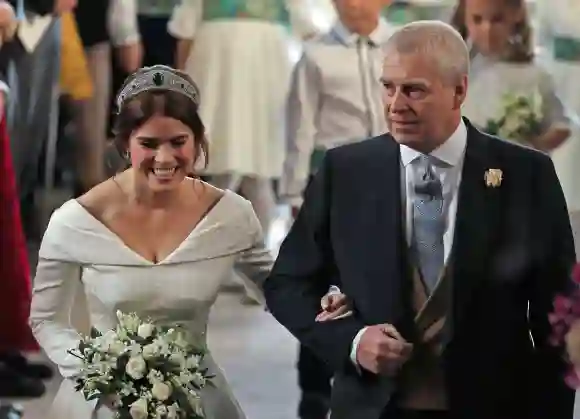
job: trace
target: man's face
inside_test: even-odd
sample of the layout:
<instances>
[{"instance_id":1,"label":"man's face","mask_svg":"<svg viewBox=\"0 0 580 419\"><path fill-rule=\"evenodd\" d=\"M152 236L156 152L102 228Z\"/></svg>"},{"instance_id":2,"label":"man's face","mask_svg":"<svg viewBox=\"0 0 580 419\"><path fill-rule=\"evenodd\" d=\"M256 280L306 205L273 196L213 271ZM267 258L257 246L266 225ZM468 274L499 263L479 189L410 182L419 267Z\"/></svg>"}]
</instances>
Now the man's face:
<instances>
[{"instance_id":1,"label":"man's face","mask_svg":"<svg viewBox=\"0 0 580 419\"><path fill-rule=\"evenodd\" d=\"M335 6L340 19L347 28L353 32L357 33L364 32L369 25L376 25L377 22L383 8L390 3L390 0L334 0Z\"/></svg>"},{"instance_id":2,"label":"man's face","mask_svg":"<svg viewBox=\"0 0 580 419\"><path fill-rule=\"evenodd\" d=\"M467 85L467 78L453 82L452 78L445 74L435 60L422 54L401 54L394 52L388 52L384 61L382 82L383 86L383 99L385 107L385 116L389 130L397 142L426 153L436 148L448 139L456 128L461 116L461 105L465 97Z\"/></svg>"}]
</instances>

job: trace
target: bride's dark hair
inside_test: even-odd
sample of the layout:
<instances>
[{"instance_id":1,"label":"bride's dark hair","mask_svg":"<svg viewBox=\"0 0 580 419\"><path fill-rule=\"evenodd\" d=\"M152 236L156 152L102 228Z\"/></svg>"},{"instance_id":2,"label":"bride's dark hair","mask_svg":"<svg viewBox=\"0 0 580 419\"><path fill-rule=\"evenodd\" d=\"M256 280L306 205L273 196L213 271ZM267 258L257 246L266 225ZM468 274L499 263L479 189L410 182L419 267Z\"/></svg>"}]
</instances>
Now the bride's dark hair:
<instances>
[{"instance_id":1,"label":"bride's dark hair","mask_svg":"<svg viewBox=\"0 0 580 419\"><path fill-rule=\"evenodd\" d=\"M172 90L156 89L141 92L123 102L114 119L113 128L114 138L113 142L118 153L125 159L131 134L153 116L160 115L178 120L191 129L194 136L194 144L196 155L196 160L194 164L198 162L200 158L204 158L204 168L209 163L208 143L205 133L205 127L199 115L199 104L186 95ZM121 91L130 83L144 74L151 72L152 68L147 67L139 70L127 78L122 86ZM164 66L163 71L168 71L186 80L194 86L193 80L184 72Z\"/></svg>"}]
</instances>

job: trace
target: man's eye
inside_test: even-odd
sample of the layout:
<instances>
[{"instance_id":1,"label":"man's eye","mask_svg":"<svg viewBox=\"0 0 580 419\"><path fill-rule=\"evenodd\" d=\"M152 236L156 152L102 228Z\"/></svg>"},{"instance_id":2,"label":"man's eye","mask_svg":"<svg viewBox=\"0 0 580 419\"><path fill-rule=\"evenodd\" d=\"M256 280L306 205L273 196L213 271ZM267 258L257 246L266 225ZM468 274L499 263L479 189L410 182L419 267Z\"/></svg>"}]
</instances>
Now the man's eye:
<instances>
[{"instance_id":1,"label":"man's eye","mask_svg":"<svg viewBox=\"0 0 580 419\"><path fill-rule=\"evenodd\" d=\"M424 96L425 92L425 90L419 87L410 87L406 89L406 94L409 98L414 99L419 99Z\"/></svg>"},{"instance_id":2,"label":"man's eye","mask_svg":"<svg viewBox=\"0 0 580 419\"><path fill-rule=\"evenodd\" d=\"M395 94L396 90L395 86L389 83L383 83L384 88L386 92L389 96L391 96Z\"/></svg>"}]
</instances>

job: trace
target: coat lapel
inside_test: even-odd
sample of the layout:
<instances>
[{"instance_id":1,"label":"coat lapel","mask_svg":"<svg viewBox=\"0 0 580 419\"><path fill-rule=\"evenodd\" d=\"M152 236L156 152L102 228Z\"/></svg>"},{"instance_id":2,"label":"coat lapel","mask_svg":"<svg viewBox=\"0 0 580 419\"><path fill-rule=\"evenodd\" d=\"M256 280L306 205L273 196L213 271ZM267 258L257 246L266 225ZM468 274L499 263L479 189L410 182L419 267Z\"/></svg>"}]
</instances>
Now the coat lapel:
<instances>
[{"instance_id":1,"label":"coat lapel","mask_svg":"<svg viewBox=\"0 0 580 419\"><path fill-rule=\"evenodd\" d=\"M501 199L500 186L495 188L487 185L485 179L486 172L490 169L502 169L500 163L489 148L491 139L478 131L466 120L468 135L466 151L459 191L452 259L450 272L453 280L453 322L461 321L462 316L468 306L474 293L485 278L491 250L493 249L501 217Z\"/></svg>"},{"instance_id":2,"label":"coat lapel","mask_svg":"<svg viewBox=\"0 0 580 419\"><path fill-rule=\"evenodd\" d=\"M365 211L366 217L365 240L369 245L364 269L368 276L368 287L366 291L366 298L369 303L367 307L370 321L379 323L386 322L396 322L403 312L403 282L402 278L404 253L401 246L403 231L402 227L401 180L400 155L398 145L390 136L384 135L375 152L373 162L367 168L371 182L376 182L376 186L367 190L377 191L361 204L366 207ZM393 240L393 236L401 239Z\"/></svg>"}]
</instances>

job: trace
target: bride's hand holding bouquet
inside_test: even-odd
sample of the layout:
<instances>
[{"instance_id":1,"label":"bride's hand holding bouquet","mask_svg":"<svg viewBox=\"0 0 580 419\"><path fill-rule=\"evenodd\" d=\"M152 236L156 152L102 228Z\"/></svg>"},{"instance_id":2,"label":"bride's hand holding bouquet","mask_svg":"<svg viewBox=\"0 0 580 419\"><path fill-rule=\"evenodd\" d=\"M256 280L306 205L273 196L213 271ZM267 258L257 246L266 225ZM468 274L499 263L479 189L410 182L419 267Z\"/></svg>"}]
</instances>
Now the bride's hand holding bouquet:
<instances>
[{"instance_id":1,"label":"bride's hand holding bouquet","mask_svg":"<svg viewBox=\"0 0 580 419\"><path fill-rule=\"evenodd\" d=\"M118 312L118 327L103 334L94 330L89 337L83 338L77 347L69 352L82 360L81 372L76 378L76 390L82 393L86 400L96 400L114 410L118 419L201 419L205 417L201 401L200 391L211 383L211 377L201 365L206 351L203 345L195 345L183 330L176 328L163 328L142 320L135 315Z\"/></svg>"}]
</instances>

